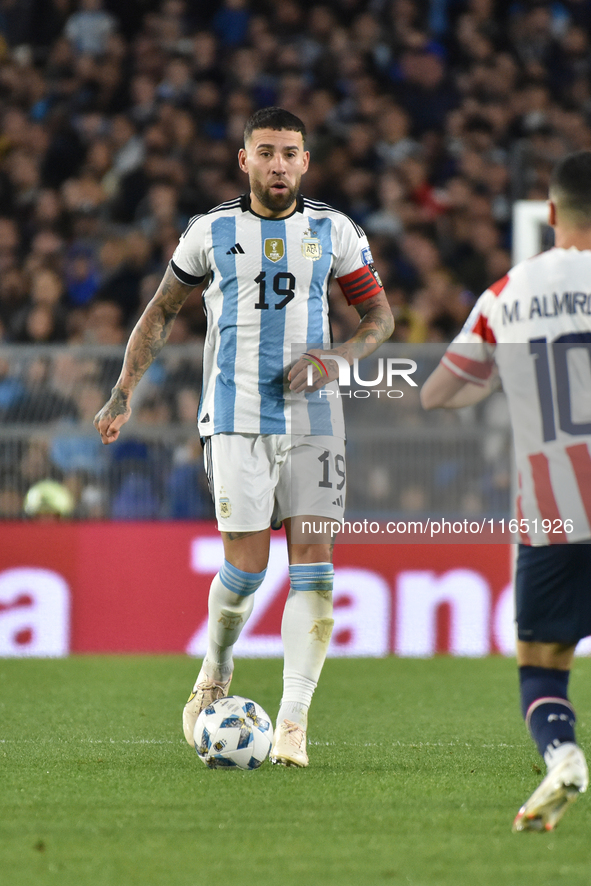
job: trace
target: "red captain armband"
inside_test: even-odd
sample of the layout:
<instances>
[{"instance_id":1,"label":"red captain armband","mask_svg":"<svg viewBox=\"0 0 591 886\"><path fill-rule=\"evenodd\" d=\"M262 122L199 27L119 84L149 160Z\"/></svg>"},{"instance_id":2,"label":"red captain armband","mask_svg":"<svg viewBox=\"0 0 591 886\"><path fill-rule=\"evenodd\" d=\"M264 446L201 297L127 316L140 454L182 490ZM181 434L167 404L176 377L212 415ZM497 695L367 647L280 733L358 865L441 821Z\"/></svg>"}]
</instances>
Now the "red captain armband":
<instances>
[{"instance_id":1,"label":"red captain armband","mask_svg":"<svg viewBox=\"0 0 591 886\"><path fill-rule=\"evenodd\" d=\"M381 280L377 271L373 263L368 265L364 265L353 272L344 276L336 278L347 300L350 305L356 305L375 295L384 290Z\"/></svg>"}]
</instances>

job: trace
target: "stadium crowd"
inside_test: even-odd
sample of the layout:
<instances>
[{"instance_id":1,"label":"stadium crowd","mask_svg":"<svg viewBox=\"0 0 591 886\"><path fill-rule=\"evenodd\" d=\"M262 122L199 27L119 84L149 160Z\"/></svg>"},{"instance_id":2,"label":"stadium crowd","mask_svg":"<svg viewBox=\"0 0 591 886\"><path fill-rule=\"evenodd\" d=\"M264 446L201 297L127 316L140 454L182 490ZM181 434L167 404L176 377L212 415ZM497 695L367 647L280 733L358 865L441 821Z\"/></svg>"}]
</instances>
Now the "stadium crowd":
<instances>
[{"instance_id":1,"label":"stadium crowd","mask_svg":"<svg viewBox=\"0 0 591 886\"><path fill-rule=\"evenodd\" d=\"M215 5L197 0L0 0L0 343L121 344L154 291L189 218L245 191L246 180L235 162L246 118L258 107L279 104L305 120L313 163L303 182L305 195L331 203L365 228L396 319L395 342L447 342L459 330L479 293L511 265L511 204L517 198L545 199L551 166L564 152L591 147L591 0L515 0L328 0L322 4L303 0L223 0ZM171 343L200 342L205 329L198 291L188 301L173 328ZM331 299L334 339L343 340L359 318L336 290Z\"/></svg>"}]
</instances>

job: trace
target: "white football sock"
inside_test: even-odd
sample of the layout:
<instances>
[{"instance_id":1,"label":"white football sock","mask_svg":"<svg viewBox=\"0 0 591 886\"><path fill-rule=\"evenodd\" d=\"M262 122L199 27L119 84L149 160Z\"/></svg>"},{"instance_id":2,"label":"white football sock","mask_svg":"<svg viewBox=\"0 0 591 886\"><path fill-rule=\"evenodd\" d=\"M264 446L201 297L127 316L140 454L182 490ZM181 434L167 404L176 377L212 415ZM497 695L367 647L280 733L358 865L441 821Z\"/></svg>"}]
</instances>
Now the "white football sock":
<instances>
[{"instance_id":1,"label":"white football sock","mask_svg":"<svg viewBox=\"0 0 591 886\"><path fill-rule=\"evenodd\" d=\"M225 561L221 570L214 578L210 587L208 603L208 649L198 677L198 683L202 680L215 680L223 683L231 676L233 668L232 654L234 645L238 638L252 611L254 603L254 592L264 579L265 571L257 574L242 572ZM234 589L240 589L243 593L237 593L229 588L230 583Z\"/></svg>"},{"instance_id":2,"label":"white football sock","mask_svg":"<svg viewBox=\"0 0 591 886\"><path fill-rule=\"evenodd\" d=\"M278 717L278 723L287 718L306 728L308 711L326 656L334 623L332 616L332 588L333 569L330 563L290 566L291 587L284 609L281 629L284 651L284 690ZM320 588L306 590L293 588L300 588Z\"/></svg>"}]
</instances>

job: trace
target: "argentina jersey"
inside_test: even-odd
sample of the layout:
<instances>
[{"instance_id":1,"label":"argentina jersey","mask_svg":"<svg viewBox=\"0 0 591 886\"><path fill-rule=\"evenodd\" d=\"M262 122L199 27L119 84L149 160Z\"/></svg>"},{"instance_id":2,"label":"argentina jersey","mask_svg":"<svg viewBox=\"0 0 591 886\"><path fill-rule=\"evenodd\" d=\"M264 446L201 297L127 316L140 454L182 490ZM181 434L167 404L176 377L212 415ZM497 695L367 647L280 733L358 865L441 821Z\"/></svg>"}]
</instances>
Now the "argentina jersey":
<instances>
[{"instance_id":1,"label":"argentina jersey","mask_svg":"<svg viewBox=\"0 0 591 886\"><path fill-rule=\"evenodd\" d=\"M287 375L293 362L304 350L330 342L328 287L332 277L354 280L353 304L374 293L375 281L366 269L371 258L365 233L346 216L321 203L298 198L295 212L283 219L267 219L252 212L247 195L221 205L191 220L172 258L171 270L183 284L196 285L206 278L206 287L203 298L207 321L203 366L203 387L198 418L199 432L204 436L221 433L345 435L341 403L336 382L317 392L296 393L289 390Z\"/></svg>"}]
</instances>

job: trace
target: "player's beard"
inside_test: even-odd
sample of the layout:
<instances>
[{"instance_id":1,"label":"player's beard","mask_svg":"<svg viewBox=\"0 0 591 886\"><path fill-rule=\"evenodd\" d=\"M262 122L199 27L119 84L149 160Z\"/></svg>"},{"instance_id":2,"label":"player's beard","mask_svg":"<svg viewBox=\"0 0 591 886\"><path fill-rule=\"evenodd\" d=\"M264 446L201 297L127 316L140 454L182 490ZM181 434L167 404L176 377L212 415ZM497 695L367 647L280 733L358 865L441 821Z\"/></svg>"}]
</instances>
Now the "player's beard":
<instances>
[{"instance_id":1,"label":"player's beard","mask_svg":"<svg viewBox=\"0 0 591 886\"><path fill-rule=\"evenodd\" d=\"M255 180L251 182L252 191L263 206L273 212L282 212L289 208L295 201L299 190L299 179L296 183L293 188L286 187L283 191L277 193L272 191L270 187L266 188L260 181Z\"/></svg>"}]
</instances>

